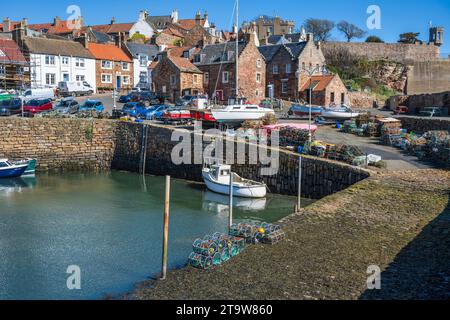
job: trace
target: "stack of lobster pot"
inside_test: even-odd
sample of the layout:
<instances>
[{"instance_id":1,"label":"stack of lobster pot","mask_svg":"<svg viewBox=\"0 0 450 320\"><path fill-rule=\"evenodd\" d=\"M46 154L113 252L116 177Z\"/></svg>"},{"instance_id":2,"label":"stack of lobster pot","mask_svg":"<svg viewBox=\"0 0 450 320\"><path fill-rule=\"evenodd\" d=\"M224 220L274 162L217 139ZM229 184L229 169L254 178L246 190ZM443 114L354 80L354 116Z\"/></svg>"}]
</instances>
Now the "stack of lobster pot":
<instances>
[{"instance_id":1,"label":"stack of lobster pot","mask_svg":"<svg viewBox=\"0 0 450 320\"><path fill-rule=\"evenodd\" d=\"M280 226L268 223L255 221L247 221L249 222L244 222L233 224L230 230L230 235L245 238L246 242L254 244L261 242L267 244L273 244L277 243L285 238L285 234L282 230Z\"/></svg>"},{"instance_id":2,"label":"stack of lobster pot","mask_svg":"<svg viewBox=\"0 0 450 320\"><path fill-rule=\"evenodd\" d=\"M195 240L193 244L193 251L189 257L189 264L194 267L202 269L208 269L223 263L242 252L245 247L245 240L243 239L219 233L216 233L212 235L207 235L202 239Z\"/></svg>"}]
</instances>

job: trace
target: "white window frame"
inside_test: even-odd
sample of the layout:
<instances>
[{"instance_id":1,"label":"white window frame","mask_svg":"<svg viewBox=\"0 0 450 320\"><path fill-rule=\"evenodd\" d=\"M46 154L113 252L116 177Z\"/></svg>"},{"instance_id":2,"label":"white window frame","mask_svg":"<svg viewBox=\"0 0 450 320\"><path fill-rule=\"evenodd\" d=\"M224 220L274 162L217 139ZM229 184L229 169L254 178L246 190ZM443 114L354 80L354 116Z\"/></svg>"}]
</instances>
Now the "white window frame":
<instances>
[{"instance_id":1,"label":"white window frame","mask_svg":"<svg viewBox=\"0 0 450 320\"><path fill-rule=\"evenodd\" d=\"M101 68L107 70L112 70L113 68L113 62L109 60L102 60L101 63Z\"/></svg>"},{"instance_id":2,"label":"white window frame","mask_svg":"<svg viewBox=\"0 0 450 320\"><path fill-rule=\"evenodd\" d=\"M70 57L64 56L62 56L61 59L61 64L67 66L69 65L70 61Z\"/></svg>"},{"instance_id":3,"label":"white window frame","mask_svg":"<svg viewBox=\"0 0 450 320\"><path fill-rule=\"evenodd\" d=\"M127 62L122 62L121 65L123 71L129 71L130 69L129 63Z\"/></svg>"},{"instance_id":4,"label":"white window frame","mask_svg":"<svg viewBox=\"0 0 450 320\"><path fill-rule=\"evenodd\" d=\"M257 68L261 68L261 59L257 59L256 62L256 66Z\"/></svg>"},{"instance_id":5,"label":"white window frame","mask_svg":"<svg viewBox=\"0 0 450 320\"><path fill-rule=\"evenodd\" d=\"M272 73L275 74L279 74L279 68L278 64L274 64L272 69Z\"/></svg>"},{"instance_id":6,"label":"white window frame","mask_svg":"<svg viewBox=\"0 0 450 320\"><path fill-rule=\"evenodd\" d=\"M126 75L122 76L122 81L123 85L129 85L130 83L130 76Z\"/></svg>"},{"instance_id":7,"label":"white window frame","mask_svg":"<svg viewBox=\"0 0 450 320\"><path fill-rule=\"evenodd\" d=\"M46 85L55 85L56 83L56 74L54 73L46 73L45 75L45 79Z\"/></svg>"},{"instance_id":8,"label":"white window frame","mask_svg":"<svg viewBox=\"0 0 450 320\"><path fill-rule=\"evenodd\" d=\"M141 55L139 58L139 62L141 67L147 67L148 65L148 60L149 60L147 55Z\"/></svg>"},{"instance_id":9,"label":"white window frame","mask_svg":"<svg viewBox=\"0 0 450 320\"><path fill-rule=\"evenodd\" d=\"M193 83L196 84L198 83L198 76L199 75L195 74L193 76Z\"/></svg>"},{"instance_id":10,"label":"white window frame","mask_svg":"<svg viewBox=\"0 0 450 320\"><path fill-rule=\"evenodd\" d=\"M224 84L229 83L229 72L227 71L223 71L222 74L222 83Z\"/></svg>"},{"instance_id":11,"label":"white window frame","mask_svg":"<svg viewBox=\"0 0 450 320\"><path fill-rule=\"evenodd\" d=\"M83 58L76 58L75 63L75 67L80 68L85 68L85 59Z\"/></svg>"},{"instance_id":12,"label":"white window frame","mask_svg":"<svg viewBox=\"0 0 450 320\"><path fill-rule=\"evenodd\" d=\"M106 73L102 73L101 76L101 83L110 84L112 84L112 74ZM109 79L109 80L106 79L110 78Z\"/></svg>"},{"instance_id":13,"label":"white window frame","mask_svg":"<svg viewBox=\"0 0 450 320\"><path fill-rule=\"evenodd\" d=\"M292 71L292 67L290 63L288 64L286 64L285 67L285 72L286 74L290 74Z\"/></svg>"},{"instance_id":14,"label":"white window frame","mask_svg":"<svg viewBox=\"0 0 450 320\"><path fill-rule=\"evenodd\" d=\"M204 76L203 80L204 84L209 84L209 72L205 72L204 75Z\"/></svg>"},{"instance_id":15,"label":"white window frame","mask_svg":"<svg viewBox=\"0 0 450 320\"><path fill-rule=\"evenodd\" d=\"M55 57L54 55L46 55L45 58L45 65L51 66L56 64Z\"/></svg>"},{"instance_id":16,"label":"white window frame","mask_svg":"<svg viewBox=\"0 0 450 320\"><path fill-rule=\"evenodd\" d=\"M76 81L85 81L85 75L76 75Z\"/></svg>"},{"instance_id":17,"label":"white window frame","mask_svg":"<svg viewBox=\"0 0 450 320\"><path fill-rule=\"evenodd\" d=\"M257 73L256 76L256 81L257 83L261 83L262 77L261 73Z\"/></svg>"},{"instance_id":18,"label":"white window frame","mask_svg":"<svg viewBox=\"0 0 450 320\"><path fill-rule=\"evenodd\" d=\"M288 81L289 80L282 80L281 85L281 90L282 94L287 94L289 90Z\"/></svg>"},{"instance_id":19,"label":"white window frame","mask_svg":"<svg viewBox=\"0 0 450 320\"><path fill-rule=\"evenodd\" d=\"M6 77L6 67L4 65L0 65L0 77Z\"/></svg>"}]
</instances>

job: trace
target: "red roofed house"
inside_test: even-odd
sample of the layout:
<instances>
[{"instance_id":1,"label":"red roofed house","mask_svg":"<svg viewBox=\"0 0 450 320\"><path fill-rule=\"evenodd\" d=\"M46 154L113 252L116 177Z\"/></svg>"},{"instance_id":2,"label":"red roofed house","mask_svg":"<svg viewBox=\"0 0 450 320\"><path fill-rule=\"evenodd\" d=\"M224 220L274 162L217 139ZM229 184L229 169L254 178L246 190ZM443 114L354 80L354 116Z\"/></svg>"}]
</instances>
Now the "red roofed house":
<instances>
[{"instance_id":1,"label":"red roofed house","mask_svg":"<svg viewBox=\"0 0 450 320\"><path fill-rule=\"evenodd\" d=\"M152 78L155 91L159 94L167 97L174 102L181 97L185 95L195 95L203 93L203 74L189 59L169 54L168 52L159 53L159 61L154 68L152 72Z\"/></svg>"},{"instance_id":2,"label":"red roofed house","mask_svg":"<svg viewBox=\"0 0 450 320\"><path fill-rule=\"evenodd\" d=\"M309 94L312 89L311 101L313 105L326 106L332 106L344 104L346 103L348 93L347 89L339 76L340 75L317 75L311 77L303 86L300 91L300 97L305 100L309 102Z\"/></svg>"},{"instance_id":3,"label":"red roofed house","mask_svg":"<svg viewBox=\"0 0 450 320\"><path fill-rule=\"evenodd\" d=\"M118 91L123 90L130 90L133 86L133 61L130 54L126 49L123 43L123 36L119 35L115 45L109 44L89 43L89 50L96 60L96 78L97 88L102 91L107 90L114 90L115 87Z\"/></svg>"},{"instance_id":4,"label":"red roofed house","mask_svg":"<svg viewBox=\"0 0 450 320\"><path fill-rule=\"evenodd\" d=\"M18 89L29 85L30 79L30 74L27 62L18 45L11 39L4 39L0 38L0 89Z\"/></svg>"}]
</instances>

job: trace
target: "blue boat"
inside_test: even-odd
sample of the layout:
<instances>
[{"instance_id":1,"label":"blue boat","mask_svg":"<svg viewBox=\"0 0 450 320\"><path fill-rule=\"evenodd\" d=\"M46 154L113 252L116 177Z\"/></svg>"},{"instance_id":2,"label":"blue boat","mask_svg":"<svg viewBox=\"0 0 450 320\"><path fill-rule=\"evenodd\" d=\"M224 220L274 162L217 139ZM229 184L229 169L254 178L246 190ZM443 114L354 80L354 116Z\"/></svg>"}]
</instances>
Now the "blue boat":
<instances>
[{"instance_id":1,"label":"blue boat","mask_svg":"<svg viewBox=\"0 0 450 320\"><path fill-rule=\"evenodd\" d=\"M0 159L0 178L14 178L21 177L27 169L28 167L28 163L22 164L14 164L8 161L8 159Z\"/></svg>"},{"instance_id":2,"label":"blue boat","mask_svg":"<svg viewBox=\"0 0 450 320\"><path fill-rule=\"evenodd\" d=\"M310 107L309 106L301 105L293 105L290 109L288 113L289 117L302 117L309 116L310 111ZM312 117L319 116L321 115L322 111L323 108L319 106L311 106L311 113Z\"/></svg>"}]
</instances>

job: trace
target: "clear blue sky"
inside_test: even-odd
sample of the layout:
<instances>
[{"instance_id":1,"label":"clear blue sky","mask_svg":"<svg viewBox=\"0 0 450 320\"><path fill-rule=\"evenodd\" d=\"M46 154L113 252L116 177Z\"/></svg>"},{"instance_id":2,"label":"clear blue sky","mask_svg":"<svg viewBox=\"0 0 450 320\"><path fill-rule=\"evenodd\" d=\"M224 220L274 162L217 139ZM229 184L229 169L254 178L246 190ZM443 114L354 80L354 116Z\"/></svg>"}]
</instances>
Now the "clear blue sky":
<instances>
[{"instance_id":1,"label":"clear blue sky","mask_svg":"<svg viewBox=\"0 0 450 320\"><path fill-rule=\"evenodd\" d=\"M441 51L450 54L450 0L356 0L348 1L326 0L311 1L291 0L240 0L240 18L249 20L261 14L278 15L284 18L294 20L298 27L309 17L330 19L336 21L347 20L367 29L366 22L368 15L366 11L368 6L374 4L381 8L381 14L382 30L367 31L371 34L379 36L388 42L396 42L400 33L411 31L420 32L423 40L428 40L428 27L431 20L434 25L442 26L446 29L445 44ZM36 23L50 21L57 15L64 19L70 16L66 12L68 6L74 4L79 6L87 24L95 24L108 23L113 15L118 22L131 22L135 20L140 9L147 9L151 14L158 15L170 14L173 8L178 9L181 18L192 18L197 10L207 10L211 21L216 23L218 27L229 29L234 0L163 0L157 1L119 0L44 0L40 1L22 0L20 1L7 1L1 4L1 18L8 17L12 19L19 19L27 17L31 23ZM334 39L342 40L340 34L335 32Z\"/></svg>"}]
</instances>

